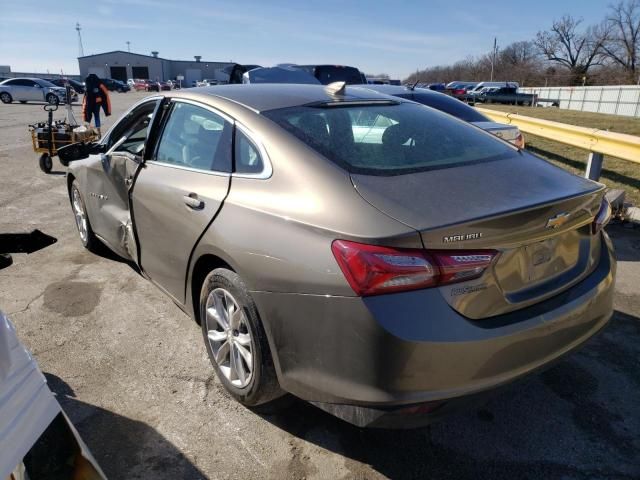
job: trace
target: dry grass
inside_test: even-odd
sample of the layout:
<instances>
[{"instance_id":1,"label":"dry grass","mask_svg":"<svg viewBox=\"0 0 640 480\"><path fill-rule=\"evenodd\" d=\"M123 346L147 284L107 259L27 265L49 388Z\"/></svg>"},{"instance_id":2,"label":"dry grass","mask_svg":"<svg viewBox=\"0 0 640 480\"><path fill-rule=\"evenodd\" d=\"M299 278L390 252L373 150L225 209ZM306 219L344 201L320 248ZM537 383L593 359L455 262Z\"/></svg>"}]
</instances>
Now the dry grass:
<instances>
[{"instance_id":1,"label":"dry grass","mask_svg":"<svg viewBox=\"0 0 640 480\"><path fill-rule=\"evenodd\" d=\"M487 108L518 113L522 115L586 127L595 128L640 136L640 119L611 115L556 109L558 108L539 108L493 105L486 105ZM587 151L542 138L531 135L525 133L525 139L529 150L572 172L583 175L585 171L588 155ZM613 189L625 189L627 201L640 206L640 164L606 156L604 161L601 182Z\"/></svg>"}]
</instances>

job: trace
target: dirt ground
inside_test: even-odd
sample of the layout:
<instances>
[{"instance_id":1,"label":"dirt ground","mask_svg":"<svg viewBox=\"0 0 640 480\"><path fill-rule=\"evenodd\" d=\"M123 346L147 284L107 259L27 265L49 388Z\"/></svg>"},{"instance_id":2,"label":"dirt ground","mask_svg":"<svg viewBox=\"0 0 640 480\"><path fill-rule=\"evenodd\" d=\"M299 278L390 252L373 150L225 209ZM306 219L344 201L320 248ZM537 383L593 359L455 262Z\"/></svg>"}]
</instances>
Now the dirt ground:
<instances>
[{"instance_id":1,"label":"dirt ground","mask_svg":"<svg viewBox=\"0 0 640 480\"><path fill-rule=\"evenodd\" d=\"M483 406L424 429L409 431L359 430L299 401L287 413L274 417L257 415L229 399L214 376L205 352L199 327L127 263L89 253L80 244L67 196L62 168L54 159L54 174L46 175L39 170L26 125L45 118L41 105L0 104L0 233L27 233L36 228L58 240L53 244L32 254L15 254L13 265L0 270L0 308L9 314L23 343L33 352L50 386L110 479L333 479L426 478L443 479L640 478L640 231L611 225L610 229L619 257L615 316L608 328L578 352L560 361L553 368L504 390ZM110 123L142 94L113 94L114 115L106 121Z\"/></svg>"}]
</instances>

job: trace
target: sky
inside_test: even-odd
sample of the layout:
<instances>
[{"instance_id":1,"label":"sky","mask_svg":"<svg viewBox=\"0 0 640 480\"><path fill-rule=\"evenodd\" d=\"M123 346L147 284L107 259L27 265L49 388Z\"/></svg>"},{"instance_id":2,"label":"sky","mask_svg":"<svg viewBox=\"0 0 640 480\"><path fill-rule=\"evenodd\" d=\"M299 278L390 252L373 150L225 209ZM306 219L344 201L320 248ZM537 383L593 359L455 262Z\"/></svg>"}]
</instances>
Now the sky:
<instances>
[{"instance_id":1,"label":"sky","mask_svg":"<svg viewBox=\"0 0 640 480\"><path fill-rule=\"evenodd\" d=\"M85 55L115 50L127 50L127 40L132 52L147 54L156 49L161 57L179 60L192 59L194 55L201 55L205 61L224 61L271 66L281 63L323 63L352 65L369 74L387 73L393 78L404 78L419 68L451 63L491 51L494 36L502 47L514 41L533 39L537 31L550 27L553 19L567 13L584 20L585 24L597 23L604 19L610 0L538 0L534 2L519 2L463 0L370 0L366 1L332 0L209 1L203 0L58 0L44 5L42 1L22 0L11 2L0 18L0 65L10 65L12 71L77 74L79 49L75 23L80 22Z\"/></svg>"}]
</instances>

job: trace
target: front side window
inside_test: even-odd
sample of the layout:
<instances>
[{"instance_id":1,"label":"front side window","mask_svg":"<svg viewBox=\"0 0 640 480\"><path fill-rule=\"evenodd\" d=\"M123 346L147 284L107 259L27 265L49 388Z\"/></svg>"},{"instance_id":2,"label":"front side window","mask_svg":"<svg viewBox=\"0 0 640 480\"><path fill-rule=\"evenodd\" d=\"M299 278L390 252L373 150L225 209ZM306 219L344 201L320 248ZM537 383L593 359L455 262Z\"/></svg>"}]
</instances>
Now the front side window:
<instances>
[{"instance_id":1,"label":"front side window","mask_svg":"<svg viewBox=\"0 0 640 480\"><path fill-rule=\"evenodd\" d=\"M233 126L221 116L207 109L187 103L175 102L172 107L156 152L156 161L168 164L203 170L223 172L231 172L232 133Z\"/></svg>"},{"instance_id":2,"label":"front side window","mask_svg":"<svg viewBox=\"0 0 640 480\"><path fill-rule=\"evenodd\" d=\"M305 143L335 163L353 173L376 175L392 175L457 166L463 164L495 160L511 156L515 153L511 147L470 125L433 109L410 103L392 104L335 105L321 107L305 106L267 111L263 114Z\"/></svg>"},{"instance_id":3,"label":"front side window","mask_svg":"<svg viewBox=\"0 0 640 480\"><path fill-rule=\"evenodd\" d=\"M149 126L152 120L158 100L145 103L137 107L130 112L112 129L106 142L108 150L124 136L127 139L114 151L119 152L127 152L136 155L142 155L145 145L148 133Z\"/></svg>"}]
</instances>

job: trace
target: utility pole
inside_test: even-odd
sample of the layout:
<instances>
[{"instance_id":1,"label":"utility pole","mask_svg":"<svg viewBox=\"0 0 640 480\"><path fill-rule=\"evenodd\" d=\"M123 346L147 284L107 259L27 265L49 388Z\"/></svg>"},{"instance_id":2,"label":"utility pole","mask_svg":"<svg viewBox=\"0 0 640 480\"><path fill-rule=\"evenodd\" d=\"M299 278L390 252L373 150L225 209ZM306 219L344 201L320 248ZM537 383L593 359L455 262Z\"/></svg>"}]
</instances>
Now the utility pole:
<instances>
[{"instance_id":1,"label":"utility pole","mask_svg":"<svg viewBox=\"0 0 640 480\"><path fill-rule=\"evenodd\" d=\"M82 42L81 31L81 27L79 23L77 21L75 29L78 33L79 58L84 56L83 44Z\"/></svg>"},{"instance_id":2,"label":"utility pole","mask_svg":"<svg viewBox=\"0 0 640 480\"><path fill-rule=\"evenodd\" d=\"M126 41L128 51L130 54L130 41Z\"/></svg>"},{"instance_id":3,"label":"utility pole","mask_svg":"<svg viewBox=\"0 0 640 480\"><path fill-rule=\"evenodd\" d=\"M495 64L497 51L497 39L498 38L494 37L494 43L492 52L490 81L493 81Z\"/></svg>"}]
</instances>

